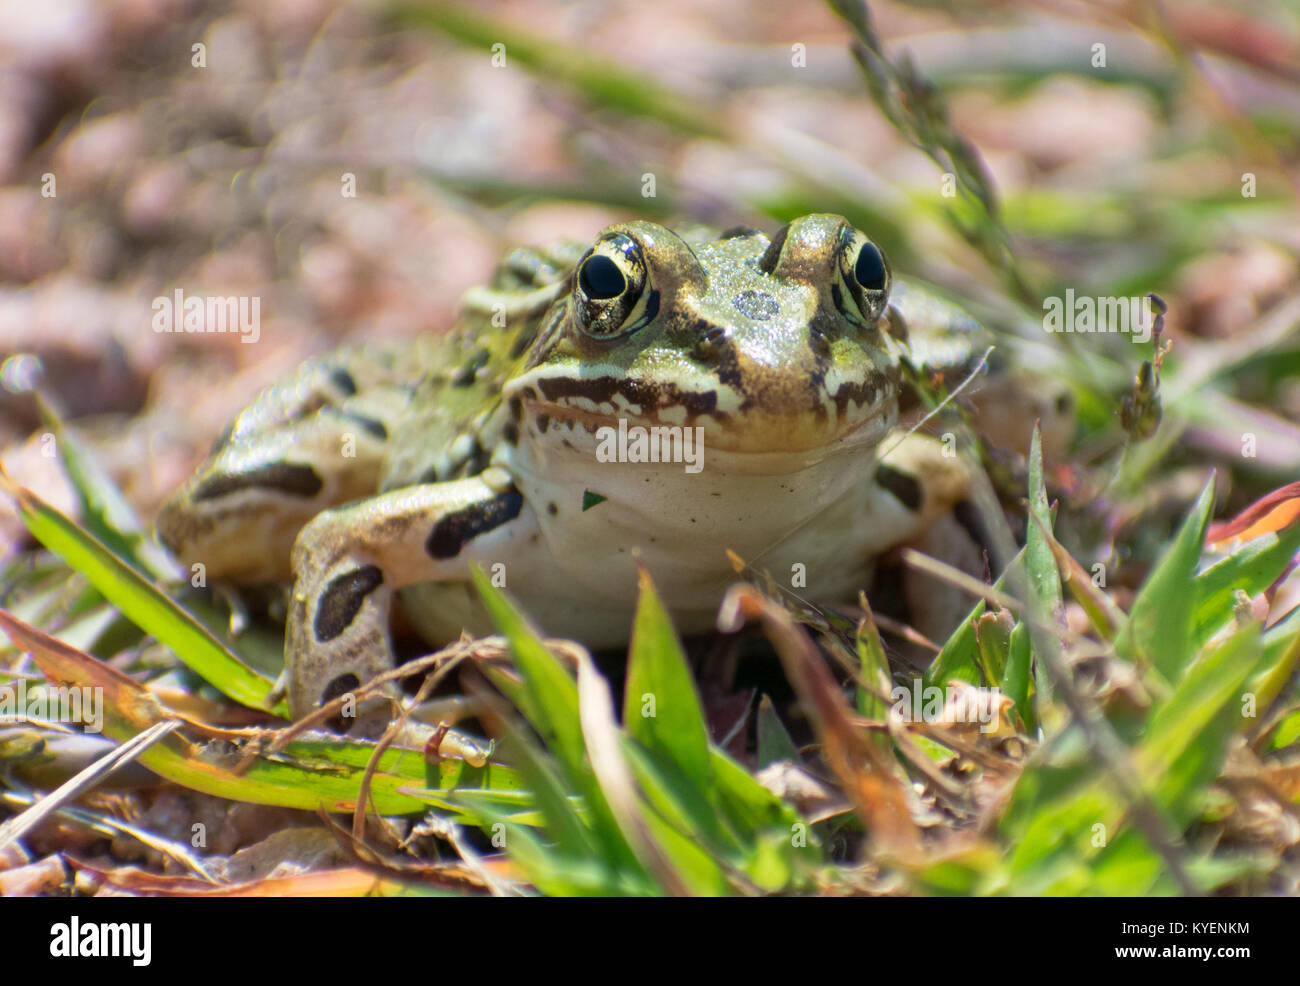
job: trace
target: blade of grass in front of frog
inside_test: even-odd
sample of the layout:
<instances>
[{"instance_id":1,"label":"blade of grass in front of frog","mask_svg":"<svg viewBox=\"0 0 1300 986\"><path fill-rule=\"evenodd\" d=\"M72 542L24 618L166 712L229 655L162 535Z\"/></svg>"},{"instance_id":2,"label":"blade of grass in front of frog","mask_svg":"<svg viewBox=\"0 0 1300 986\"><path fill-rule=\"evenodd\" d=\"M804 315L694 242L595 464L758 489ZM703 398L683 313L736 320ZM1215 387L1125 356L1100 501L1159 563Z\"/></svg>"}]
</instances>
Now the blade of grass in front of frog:
<instances>
[{"instance_id":1,"label":"blade of grass in front of frog","mask_svg":"<svg viewBox=\"0 0 1300 986\"><path fill-rule=\"evenodd\" d=\"M1128 809L1078 743L1061 748L1073 750L1069 765L1048 760L1030 766L1020 780L1001 830L1005 845L1014 846L1011 864L1014 893L1062 892L1143 895L1150 892L1158 877L1167 870L1168 857L1157 852L1141 839L1141 852L1121 838ZM1149 712L1134 760L1153 809L1167 834L1166 852L1173 852L1186 876L1193 871L1181 845L1183 829L1192 822L1210 783L1223 772L1230 737L1251 721L1242 717L1237 706L1243 684L1264 664L1257 626L1248 626L1198 659L1168 697ZM1055 873L1073 873L1081 882L1057 886ZM1099 848L1096 836L1101 831L1107 836Z\"/></svg>"},{"instance_id":2,"label":"blade of grass in front of frog","mask_svg":"<svg viewBox=\"0 0 1300 986\"><path fill-rule=\"evenodd\" d=\"M522 710L538 731L547 747L559 758L568 775L581 774L585 763L585 750L578 719L578 700L576 684L568 672L547 650L541 639L520 611L477 568L473 573L473 579L493 621L509 642L516 665L524 678L526 687L518 692L527 705Z\"/></svg>"},{"instance_id":3,"label":"blade of grass in front of frog","mask_svg":"<svg viewBox=\"0 0 1300 986\"><path fill-rule=\"evenodd\" d=\"M55 635L63 638L64 629L88 614L98 611L107 605L102 595L58 557L48 553L51 563L34 570L27 570L27 559L21 556L0 570L0 586L4 587L5 606L13 615L32 625L41 626L57 623L61 628ZM93 641L69 641L80 649L89 649ZM0 644L0 654L4 654L4 645Z\"/></svg>"},{"instance_id":4,"label":"blade of grass in front of frog","mask_svg":"<svg viewBox=\"0 0 1300 986\"><path fill-rule=\"evenodd\" d=\"M1197 597L1190 585L1204 542L1210 511L1213 507L1215 481L1212 473L1169 548L1148 575L1130 607L1130 619L1115 643L1120 655L1130 660L1146 660L1167 684L1175 685L1198 651L1192 648L1194 607Z\"/></svg>"},{"instance_id":5,"label":"blade of grass in front of frog","mask_svg":"<svg viewBox=\"0 0 1300 986\"><path fill-rule=\"evenodd\" d=\"M729 883L716 861L692 838L663 817L647 798L661 789L652 783L648 791L639 785L627 750L640 750L617 725L610 685L587 652L577 654L577 682L581 728L595 781L614 822L648 874L669 894L714 896L729 893Z\"/></svg>"},{"instance_id":6,"label":"blade of grass in front of frog","mask_svg":"<svg viewBox=\"0 0 1300 986\"><path fill-rule=\"evenodd\" d=\"M418 798L433 807L445 811L454 811L490 835L495 835L491 825L497 821L532 828L545 829L548 818L538 807L532 790L528 788L528 781L512 768L507 768L523 787L519 790L504 790L458 785L450 790L404 787L402 792ZM571 807L582 818L586 818L585 809L580 798L569 794L568 799Z\"/></svg>"},{"instance_id":7,"label":"blade of grass in front of frog","mask_svg":"<svg viewBox=\"0 0 1300 986\"><path fill-rule=\"evenodd\" d=\"M1264 637L1265 653L1264 671L1259 676L1260 681L1251 681L1249 690L1258 695L1257 714L1265 714L1280 693L1300 659L1300 607L1296 607L1285 617L1266 630ZM1276 712L1270 712L1275 724L1262 726L1261 738L1264 745L1256 744L1257 748L1274 751L1300 743L1300 697L1292 691Z\"/></svg>"},{"instance_id":8,"label":"blade of grass in front of frog","mask_svg":"<svg viewBox=\"0 0 1300 986\"><path fill-rule=\"evenodd\" d=\"M45 398L37 391L37 404L40 415L50 431L49 436L81 505L81 515L87 530L121 559L147 577L166 580L176 575L167 557L145 534L129 503L74 432L66 427Z\"/></svg>"},{"instance_id":9,"label":"blade of grass in front of frog","mask_svg":"<svg viewBox=\"0 0 1300 986\"><path fill-rule=\"evenodd\" d=\"M550 653L524 616L478 567L471 569L472 579L493 621L508 641L515 664L524 678L525 688L512 690L521 699L521 709L557 761L566 782L584 797L592 814L594 830L605 840L604 851L625 866L635 867L640 865L622 833L592 772L580 722L580 711L577 684L560 662Z\"/></svg>"},{"instance_id":10,"label":"blade of grass in front of frog","mask_svg":"<svg viewBox=\"0 0 1300 986\"><path fill-rule=\"evenodd\" d=\"M518 816L501 811L492 801L482 799L472 792L465 792L464 809L486 831L492 832L495 841L500 836L507 854L525 878L547 896L577 897L655 896L662 892L649 878L637 872L612 867L596 853L576 856L560 853L554 844L545 841L529 828L544 827L545 821L521 820Z\"/></svg>"},{"instance_id":11,"label":"blade of grass in front of frog","mask_svg":"<svg viewBox=\"0 0 1300 986\"><path fill-rule=\"evenodd\" d=\"M725 605L732 609L731 619L740 614L759 618L765 634L779 655L787 677L808 714L827 761L866 829L870 829L876 849L902 860L918 862L921 849L920 833L907 805L910 793L899 777L901 771L894 757L865 740L856 724L856 710L852 709L811 638L781 607L749 586L734 586Z\"/></svg>"},{"instance_id":12,"label":"blade of grass in front of frog","mask_svg":"<svg viewBox=\"0 0 1300 986\"><path fill-rule=\"evenodd\" d=\"M625 737L619 753L628 762L630 773L646 796L633 801L638 824L653 843L659 858L652 873L665 888L680 894L711 897L735 895L736 889L727 871L739 867L745 862L740 847L732 838L724 840L730 852L717 841L717 824L708 824L708 806L702 791L693 791L676 779L667 777L641 748ZM698 827L702 822L708 829ZM671 872L671 880L664 877Z\"/></svg>"},{"instance_id":13,"label":"blade of grass in front of frog","mask_svg":"<svg viewBox=\"0 0 1300 986\"><path fill-rule=\"evenodd\" d=\"M785 760L792 762L798 762L798 750L776 711L770 696L764 693L759 703L756 719L757 751L756 762L759 770L773 763Z\"/></svg>"},{"instance_id":14,"label":"blade of grass in front of frog","mask_svg":"<svg viewBox=\"0 0 1300 986\"><path fill-rule=\"evenodd\" d=\"M1028 467L1028 511L1030 516L1027 526L1024 553L1031 615L1042 624L1055 625L1060 618L1063 604L1059 568L1049 539L1052 532L1052 517L1046 494L1043 470L1040 428L1036 423L1032 433ZM1034 679L1035 692L1045 701L1051 701L1050 677L1045 675Z\"/></svg>"},{"instance_id":15,"label":"blade of grass in front of frog","mask_svg":"<svg viewBox=\"0 0 1300 986\"><path fill-rule=\"evenodd\" d=\"M1206 787L1220 775L1226 759L1229 738L1252 722L1241 714L1243 685L1262 667L1265 656L1259 625L1252 622L1190 662L1172 695L1154 708L1134 758L1161 808L1170 813L1179 827L1192 823Z\"/></svg>"},{"instance_id":16,"label":"blade of grass in front of frog","mask_svg":"<svg viewBox=\"0 0 1300 986\"><path fill-rule=\"evenodd\" d=\"M985 613L975 623L976 645L976 656L985 684L991 686L1002 687L1008 656L1011 634L1014 624L1007 625L1002 609L994 613Z\"/></svg>"},{"instance_id":17,"label":"blade of grass in front of frog","mask_svg":"<svg viewBox=\"0 0 1300 986\"><path fill-rule=\"evenodd\" d=\"M1007 661L1001 684L1002 691L1014 704L1013 711L1019 714L1029 735L1035 735L1038 725L1038 715L1031 698L1037 699L1037 680L1033 674L1033 667L1031 639L1028 628L1022 621L1018 621L1012 630L1009 641Z\"/></svg>"},{"instance_id":18,"label":"blade of grass in front of frog","mask_svg":"<svg viewBox=\"0 0 1300 986\"><path fill-rule=\"evenodd\" d=\"M711 854L727 857L738 863L743 848L739 840L722 824L711 781L699 785L684 774L676 763L659 752L653 752L637 741L625 736L622 745L623 754L650 809L657 812L672 826L707 848Z\"/></svg>"},{"instance_id":19,"label":"blade of grass in front of frog","mask_svg":"<svg viewBox=\"0 0 1300 986\"><path fill-rule=\"evenodd\" d=\"M1300 708L1296 708L1285 715L1274 730L1266 749L1273 752L1285 749L1300 742Z\"/></svg>"},{"instance_id":20,"label":"blade of grass in front of frog","mask_svg":"<svg viewBox=\"0 0 1300 986\"><path fill-rule=\"evenodd\" d=\"M116 654L138 646L144 634L82 577L59 560L56 586L31 594L20 594L7 609L11 615L32 626L52 627L51 636L77 649L91 653ZM16 667L17 647L0 637L0 667ZM3 574L0 574L0 585L8 585Z\"/></svg>"},{"instance_id":21,"label":"blade of grass in front of frog","mask_svg":"<svg viewBox=\"0 0 1300 986\"><path fill-rule=\"evenodd\" d=\"M329 741L293 740L275 755L266 754L266 731L213 730L187 719L190 727L220 737L221 743L193 742L175 735L143 752L138 761L165 779L192 790L232 800L308 810L351 811L376 746L332 736ZM80 717L112 740L126 741L154 724L171 719L183 719L144 686L107 664L17 620L0 609L0 629L32 656L48 680L93 697L94 708L80 702ZM429 772L421 752L391 747L383 753L369 786L375 809L384 814L411 814L425 810L424 802L403 792L404 787L429 787ZM469 787L520 786L505 767L472 768L459 761L442 760L437 768L444 787L463 782Z\"/></svg>"},{"instance_id":22,"label":"blade of grass in front of frog","mask_svg":"<svg viewBox=\"0 0 1300 986\"><path fill-rule=\"evenodd\" d=\"M860 679L856 686L856 705L859 712L866 719L881 722L887 721L890 706L885 697L892 693L889 664L869 602L864 592L860 596L860 605L864 613L855 635L856 650L860 672ZM869 739L883 748L889 746L889 734L883 731L869 733Z\"/></svg>"},{"instance_id":23,"label":"blade of grass in front of frog","mask_svg":"<svg viewBox=\"0 0 1300 986\"><path fill-rule=\"evenodd\" d=\"M1104 582L1100 577L1104 572L1104 567L1097 562L1091 571L1087 569L1065 549L1050 530L1045 530L1035 515L1029 514L1030 519L1040 531L1052 550L1059 570L1064 573L1064 582L1074 600L1087 616L1094 630L1101 639L1112 642L1127 621L1127 616L1100 587Z\"/></svg>"},{"instance_id":24,"label":"blade of grass in front of frog","mask_svg":"<svg viewBox=\"0 0 1300 986\"><path fill-rule=\"evenodd\" d=\"M623 719L628 734L656 758L681 772L687 783L699 790L707 790L710 784L709 736L702 707L689 666L672 624L647 570L638 563L638 599L629 651L625 689Z\"/></svg>"},{"instance_id":25,"label":"blade of grass in front of frog","mask_svg":"<svg viewBox=\"0 0 1300 986\"><path fill-rule=\"evenodd\" d=\"M1264 715L1283 692L1300 664L1300 607L1296 607L1280 620L1267 628L1263 638L1264 656L1260 671L1248 684L1242 700L1249 698L1250 707L1243 706L1243 714L1252 713L1257 716Z\"/></svg>"},{"instance_id":26,"label":"blade of grass in front of frog","mask_svg":"<svg viewBox=\"0 0 1300 986\"><path fill-rule=\"evenodd\" d=\"M1198 649L1234 618L1236 591L1242 591L1252 597L1268 588L1282 576L1300 548L1300 522L1296 522L1278 533L1268 533L1243 544L1226 557L1197 574L1193 580L1195 603L1193 614L1193 645Z\"/></svg>"},{"instance_id":27,"label":"blade of grass in front of frog","mask_svg":"<svg viewBox=\"0 0 1300 986\"><path fill-rule=\"evenodd\" d=\"M973 606L965 618L944 643L939 653L926 670L923 677L925 686L944 688L949 679L956 678L977 686L981 684L980 670L977 661L977 646L974 624L986 611L987 603L981 598ZM995 581L992 587L996 592L1005 592L1008 584L1013 581L1014 570L1025 565L1024 552L1022 548L1015 556L1007 570Z\"/></svg>"},{"instance_id":28,"label":"blade of grass in front of frog","mask_svg":"<svg viewBox=\"0 0 1300 986\"><path fill-rule=\"evenodd\" d=\"M803 821L793 807L766 788L744 767L739 764L715 745L711 750L713 786L729 825L743 839L755 841L765 832L783 831L785 844L793 848L789 837ZM809 861L810 865L817 865L821 858L820 850L812 841L806 846L798 847L798 852Z\"/></svg>"},{"instance_id":29,"label":"blade of grass in front of frog","mask_svg":"<svg viewBox=\"0 0 1300 986\"><path fill-rule=\"evenodd\" d=\"M620 860L604 851L609 842L607 832L604 837L594 832L595 820L583 815L563 787L560 773L555 770L546 754L530 740L518 723L504 716L502 722L503 735L498 745L500 755L514 765L531 794L537 810L544 818L544 827L553 845L552 851L562 856L578 859L600 858L604 864L616 869Z\"/></svg>"},{"instance_id":30,"label":"blade of grass in front of frog","mask_svg":"<svg viewBox=\"0 0 1300 986\"><path fill-rule=\"evenodd\" d=\"M770 893L789 888L805 862L811 862L806 848L790 835L799 833L801 820L792 812L773 812L774 797L742 770L733 766L719 751L712 757L709 784L698 787L634 740L625 737L623 751L649 806L679 836L661 843L680 868L693 870L693 880L729 887L724 868L743 874L744 879ZM679 846L680 835L703 851L704 858Z\"/></svg>"},{"instance_id":31,"label":"blade of grass in front of frog","mask_svg":"<svg viewBox=\"0 0 1300 986\"><path fill-rule=\"evenodd\" d=\"M273 682L251 668L218 641L212 633L85 530L31 492L0 474L0 487L18 503L20 517L35 538L87 578L127 618L172 650L185 665L233 700L253 708L267 709ZM287 717L287 706L282 702L268 710Z\"/></svg>"}]
</instances>

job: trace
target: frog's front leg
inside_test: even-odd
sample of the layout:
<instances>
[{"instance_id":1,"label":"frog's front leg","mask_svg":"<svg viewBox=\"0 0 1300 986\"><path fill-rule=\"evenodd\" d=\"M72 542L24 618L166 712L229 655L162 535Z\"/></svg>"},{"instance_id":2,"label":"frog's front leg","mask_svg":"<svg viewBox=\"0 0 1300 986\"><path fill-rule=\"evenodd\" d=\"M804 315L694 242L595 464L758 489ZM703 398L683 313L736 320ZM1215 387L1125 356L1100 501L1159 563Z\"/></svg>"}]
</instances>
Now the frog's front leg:
<instances>
[{"instance_id":1,"label":"frog's front leg","mask_svg":"<svg viewBox=\"0 0 1300 986\"><path fill-rule=\"evenodd\" d=\"M536 517L503 470L492 468L470 479L405 487L345 507L323 512L300 531L291 556L295 579L286 637L286 660L291 708L295 719L393 668L395 662L388 624L394 590L427 581L469 580L471 563L487 564L517 548L516 541L536 539ZM375 735L388 721L387 703L379 698L358 709L352 730L364 735Z\"/></svg>"}]
</instances>

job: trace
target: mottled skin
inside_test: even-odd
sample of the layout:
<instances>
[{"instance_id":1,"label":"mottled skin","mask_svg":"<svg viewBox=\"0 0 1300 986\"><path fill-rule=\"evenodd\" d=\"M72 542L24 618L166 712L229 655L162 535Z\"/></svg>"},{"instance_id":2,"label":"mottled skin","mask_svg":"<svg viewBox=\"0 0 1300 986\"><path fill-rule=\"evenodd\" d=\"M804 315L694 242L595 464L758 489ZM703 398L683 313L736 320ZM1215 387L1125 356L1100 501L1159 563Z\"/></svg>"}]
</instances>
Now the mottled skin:
<instances>
[{"instance_id":1,"label":"mottled skin","mask_svg":"<svg viewBox=\"0 0 1300 986\"><path fill-rule=\"evenodd\" d=\"M794 221L771 239L748 229L713 241L689 243L652 222L610 226L588 250L522 251L509 257L488 287L469 293L461 324L446 338L398 348L344 350L313 360L246 410L195 477L166 505L158 521L160 536L186 562L203 562L214 579L294 581L286 642L290 700L295 716L393 666L388 619L394 590L402 591L407 616L433 644L491 628L468 582L473 564L504 576L507 588L548 632L599 646L625 641L635 598L634 550L640 554L685 633L710 627L723 590L735 579L726 549L783 580L803 565L810 601L849 601L870 582L873 557L899 543L947 541L961 534L949 511L965 497L965 471L928 438L895 436L904 355L916 363L973 327L961 314L911 288L896 292L888 315L892 275L876 246L839 216L813 215ZM703 428L703 469L691 474L680 463L599 462L596 428L629 424Z\"/></svg>"}]
</instances>

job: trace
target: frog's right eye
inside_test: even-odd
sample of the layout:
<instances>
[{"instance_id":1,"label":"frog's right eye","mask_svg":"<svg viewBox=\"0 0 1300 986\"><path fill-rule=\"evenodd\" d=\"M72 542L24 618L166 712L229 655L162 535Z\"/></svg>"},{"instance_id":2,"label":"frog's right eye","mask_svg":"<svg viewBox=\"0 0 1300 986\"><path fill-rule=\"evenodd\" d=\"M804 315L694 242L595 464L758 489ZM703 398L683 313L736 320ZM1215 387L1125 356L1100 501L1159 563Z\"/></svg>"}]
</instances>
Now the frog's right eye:
<instances>
[{"instance_id":1,"label":"frog's right eye","mask_svg":"<svg viewBox=\"0 0 1300 986\"><path fill-rule=\"evenodd\" d=\"M840 287L841 311L850 317L861 321L869 326L876 324L886 309L892 280L890 269L881 251L865 235L846 224L841 230L837 282Z\"/></svg>"},{"instance_id":2,"label":"frog's right eye","mask_svg":"<svg viewBox=\"0 0 1300 986\"><path fill-rule=\"evenodd\" d=\"M581 331L594 338L611 339L640 326L646 314L646 291L647 273L641 247L632 238L622 234L613 234L600 240L583 258L578 265L573 290L575 320Z\"/></svg>"}]
</instances>

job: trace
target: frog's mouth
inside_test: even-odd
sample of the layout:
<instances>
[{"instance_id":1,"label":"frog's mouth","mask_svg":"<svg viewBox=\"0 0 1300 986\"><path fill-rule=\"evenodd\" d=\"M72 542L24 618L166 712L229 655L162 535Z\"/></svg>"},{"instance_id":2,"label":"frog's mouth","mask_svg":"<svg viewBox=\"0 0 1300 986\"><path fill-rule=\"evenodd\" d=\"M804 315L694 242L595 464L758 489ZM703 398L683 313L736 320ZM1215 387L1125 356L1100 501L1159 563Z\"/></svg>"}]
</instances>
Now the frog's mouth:
<instances>
[{"instance_id":1,"label":"frog's mouth","mask_svg":"<svg viewBox=\"0 0 1300 986\"><path fill-rule=\"evenodd\" d=\"M686 387L674 381L650 380L631 375L580 375L547 373L539 368L514 380L506 389L506 398L520 400L520 433L539 441L574 444L598 439L601 428L692 429L709 449L741 453L811 453L875 445L896 422L896 388L890 375L879 372L869 377L829 376L815 386L804 380L795 385L754 388L744 395L725 385Z\"/></svg>"}]
</instances>

